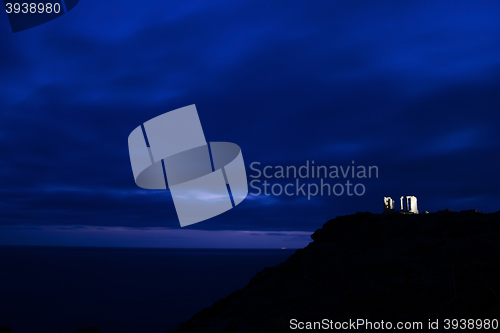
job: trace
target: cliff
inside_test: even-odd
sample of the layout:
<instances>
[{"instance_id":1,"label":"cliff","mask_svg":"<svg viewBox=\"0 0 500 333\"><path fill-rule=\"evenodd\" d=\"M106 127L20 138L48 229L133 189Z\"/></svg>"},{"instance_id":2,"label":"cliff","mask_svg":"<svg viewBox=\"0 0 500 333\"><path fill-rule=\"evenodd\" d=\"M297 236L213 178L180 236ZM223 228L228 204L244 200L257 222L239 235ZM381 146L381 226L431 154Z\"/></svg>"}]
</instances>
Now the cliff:
<instances>
[{"instance_id":1,"label":"cliff","mask_svg":"<svg viewBox=\"0 0 500 333\"><path fill-rule=\"evenodd\" d=\"M170 332L277 332L290 331L290 322L292 318L305 322L320 321L325 318L335 321L355 320L360 318L371 321L420 321L427 325L429 319L468 319L500 319L500 212L489 214L478 213L474 211L462 211L414 215L357 213L349 216L340 216L327 222L311 236L313 242L303 249L298 250L283 263L275 267L265 269L250 280L248 285L200 312Z\"/></svg>"}]
</instances>

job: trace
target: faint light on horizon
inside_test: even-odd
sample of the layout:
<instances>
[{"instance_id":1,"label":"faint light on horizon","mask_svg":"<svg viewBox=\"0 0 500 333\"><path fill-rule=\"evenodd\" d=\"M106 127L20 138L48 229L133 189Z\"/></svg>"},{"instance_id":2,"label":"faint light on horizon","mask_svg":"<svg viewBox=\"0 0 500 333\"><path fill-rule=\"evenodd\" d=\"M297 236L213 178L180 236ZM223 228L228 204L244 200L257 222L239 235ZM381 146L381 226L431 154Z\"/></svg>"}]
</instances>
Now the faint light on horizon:
<instances>
[{"instance_id":1,"label":"faint light on horizon","mask_svg":"<svg viewBox=\"0 0 500 333\"><path fill-rule=\"evenodd\" d=\"M66 246L89 247L121 247L144 248L196 248L241 249L293 249L305 247L310 241L311 232L299 231L286 231L208 230L185 229L160 227L153 228L110 227L71 225L51 225L47 226L0 226L0 245L7 246Z\"/></svg>"}]
</instances>

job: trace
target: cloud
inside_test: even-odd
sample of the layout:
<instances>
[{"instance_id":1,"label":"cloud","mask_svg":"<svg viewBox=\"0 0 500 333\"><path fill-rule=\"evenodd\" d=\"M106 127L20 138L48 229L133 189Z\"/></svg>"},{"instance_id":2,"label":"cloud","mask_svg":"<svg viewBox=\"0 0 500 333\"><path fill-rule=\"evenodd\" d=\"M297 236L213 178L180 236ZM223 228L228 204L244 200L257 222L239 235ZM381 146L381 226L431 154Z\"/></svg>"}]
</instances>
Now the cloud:
<instances>
[{"instance_id":1,"label":"cloud","mask_svg":"<svg viewBox=\"0 0 500 333\"><path fill-rule=\"evenodd\" d=\"M367 193L361 197L315 197L313 201L302 198L254 196L226 214L189 228L193 229L284 230L314 231L329 217L366 210L379 211L383 195L416 194L423 209L432 210L474 204L484 211L498 210L496 170L500 165L496 152L500 143L498 97L500 64L497 55L500 5L490 2L472 3L468 1L411 3L392 1L383 4L322 1L303 3L252 1L185 2L179 4L150 2L139 7L129 3L90 1L62 17L38 28L17 34L0 34L0 223L6 225L74 225L148 227L179 227L169 192L143 191L134 185L127 148L127 135L139 124L162 113L196 103L207 140L235 142L241 147L246 165L256 160L266 165L303 165L306 160L315 160L317 165L345 165L351 163L379 166L380 177L366 182Z\"/></svg>"}]
</instances>

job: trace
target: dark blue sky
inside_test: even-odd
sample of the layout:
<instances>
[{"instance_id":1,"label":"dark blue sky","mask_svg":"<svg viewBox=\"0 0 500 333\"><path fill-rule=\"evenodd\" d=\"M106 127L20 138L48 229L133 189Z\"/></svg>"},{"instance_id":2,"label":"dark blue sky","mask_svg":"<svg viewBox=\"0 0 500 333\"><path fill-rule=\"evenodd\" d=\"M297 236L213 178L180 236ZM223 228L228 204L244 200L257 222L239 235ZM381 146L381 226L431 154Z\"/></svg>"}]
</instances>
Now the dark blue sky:
<instances>
[{"instance_id":1,"label":"dark blue sky","mask_svg":"<svg viewBox=\"0 0 500 333\"><path fill-rule=\"evenodd\" d=\"M500 92L500 3L496 1L332 1L151 1L147 2L82 0L71 12L47 24L16 34L9 32L7 15L0 16L0 171L0 244L81 244L92 245L100 230L111 235L123 226L131 236L156 231L164 246L180 246L172 239L181 239L187 247L203 244L212 247L234 246L223 240L250 234L256 236L245 245L259 247L264 236L269 244L306 243L308 233L320 227L329 217L362 211L381 212L383 196L417 195L420 211L472 209L488 212L500 211ZM250 176L249 164L257 160L263 165L304 165L307 160L324 165L378 165L379 178L362 181L367 190L363 196L286 197L250 196L232 211L180 230L172 200L168 192L142 190L134 184L128 153L127 136L136 126L162 113L196 103L207 141L227 141L239 144ZM35 236L29 232L57 230L59 237ZM58 230L71 230L71 238Z\"/></svg>"}]
</instances>

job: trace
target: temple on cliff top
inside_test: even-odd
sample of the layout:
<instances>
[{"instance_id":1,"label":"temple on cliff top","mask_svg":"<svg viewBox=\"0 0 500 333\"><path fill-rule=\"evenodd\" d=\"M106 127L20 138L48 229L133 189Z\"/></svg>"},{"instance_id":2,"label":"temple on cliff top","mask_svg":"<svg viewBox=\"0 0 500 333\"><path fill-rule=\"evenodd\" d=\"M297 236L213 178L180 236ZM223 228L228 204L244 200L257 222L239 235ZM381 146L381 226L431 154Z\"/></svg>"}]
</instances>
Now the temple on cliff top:
<instances>
[{"instance_id":1,"label":"temple on cliff top","mask_svg":"<svg viewBox=\"0 0 500 333\"><path fill-rule=\"evenodd\" d=\"M390 197L384 197L384 213L397 213L414 214L418 214L417 202L417 198L414 196L400 196L400 211L395 211L395 201Z\"/></svg>"}]
</instances>

